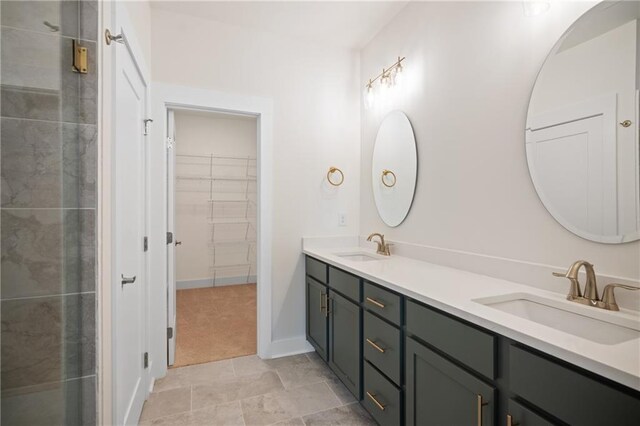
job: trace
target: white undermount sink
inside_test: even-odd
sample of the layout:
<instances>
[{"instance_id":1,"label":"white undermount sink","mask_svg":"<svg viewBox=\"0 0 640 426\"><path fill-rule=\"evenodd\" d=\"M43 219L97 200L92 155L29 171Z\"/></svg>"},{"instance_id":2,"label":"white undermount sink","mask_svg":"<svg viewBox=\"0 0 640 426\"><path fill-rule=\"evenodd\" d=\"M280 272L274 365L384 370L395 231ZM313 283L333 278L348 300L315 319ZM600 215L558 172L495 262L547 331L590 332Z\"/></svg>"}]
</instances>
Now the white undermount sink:
<instances>
[{"instance_id":1,"label":"white undermount sink","mask_svg":"<svg viewBox=\"0 0 640 426\"><path fill-rule=\"evenodd\" d=\"M475 299L474 302L535 322L539 324L601 344L614 345L640 338L640 318L628 313L612 312L582 305L573 302L555 300L526 293L516 293L486 298Z\"/></svg>"},{"instance_id":2,"label":"white undermount sink","mask_svg":"<svg viewBox=\"0 0 640 426\"><path fill-rule=\"evenodd\" d=\"M365 262L366 261L372 261L379 260L379 258L364 252L353 252L349 253L336 253L336 256L340 257L346 260L357 261Z\"/></svg>"}]
</instances>

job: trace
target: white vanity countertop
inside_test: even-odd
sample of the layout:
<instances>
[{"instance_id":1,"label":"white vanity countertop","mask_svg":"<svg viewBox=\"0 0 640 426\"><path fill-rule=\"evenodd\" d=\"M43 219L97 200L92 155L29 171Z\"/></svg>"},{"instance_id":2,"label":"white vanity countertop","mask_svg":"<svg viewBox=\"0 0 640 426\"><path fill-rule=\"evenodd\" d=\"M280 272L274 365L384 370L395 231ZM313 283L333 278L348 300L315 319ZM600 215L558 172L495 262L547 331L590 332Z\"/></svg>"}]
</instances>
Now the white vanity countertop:
<instances>
[{"instance_id":1,"label":"white vanity countertop","mask_svg":"<svg viewBox=\"0 0 640 426\"><path fill-rule=\"evenodd\" d=\"M375 251L356 246L331 248L321 244L305 244L302 251L306 254L375 283L437 308L485 328L559 358L634 389L640 391L640 338L613 345L601 344L539 324L473 301L475 299L517 293L526 293L568 303L563 295L516 283L395 255L375 261L355 261L340 257L336 254L367 252L376 257ZM622 310L613 314L637 321L637 313ZM589 310L600 310L596 308L584 307Z\"/></svg>"}]
</instances>

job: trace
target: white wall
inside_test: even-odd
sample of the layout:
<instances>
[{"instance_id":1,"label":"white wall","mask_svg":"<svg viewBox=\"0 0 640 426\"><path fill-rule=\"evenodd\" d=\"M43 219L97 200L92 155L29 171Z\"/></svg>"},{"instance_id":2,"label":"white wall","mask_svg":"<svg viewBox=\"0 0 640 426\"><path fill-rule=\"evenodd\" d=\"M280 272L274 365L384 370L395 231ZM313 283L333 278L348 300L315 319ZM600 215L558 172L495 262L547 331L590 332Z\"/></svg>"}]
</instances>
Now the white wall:
<instances>
[{"instance_id":1,"label":"white wall","mask_svg":"<svg viewBox=\"0 0 640 426\"><path fill-rule=\"evenodd\" d=\"M256 251L254 243L236 243L214 248L212 242L230 242L247 238L255 242L256 206L256 181L213 181L189 179L180 179L180 176L209 176L211 172L216 176L243 177L247 174L256 176L256 160L219 159L187 157L181 155L246 157L256 159L257 121L255 117L244 117L198 112L175 111L176 174L177 175L175 200L176 208L175 213L176 239L182 242L176 249L176 279L179 287L213 285L214 277L217 284L246 283L248 277L255 276ZM252 225L238 224L217 225L213 236L210 221L212 216L217 218L248 217ZM242 203L210 203L212 189L214 199L235 200L248 193L249 205ZM219 268L213 273L214 260L216 265L235 265L247 263L247 249L250 267ZM214 168L210 170L212 161Z\"/></svg>"},{"instance_id":2,"label":"white wall","mask_svg":"<svg viewBox=\"0 0 640 426\"><path fill-rule=\"evenodd\" d=\"M542 205L530 180L525 156L524 129L530 94L538 72L546 56L562 33L594 3L554 2L548 14L530 18L524 17L521 2L415 3L408 4L361 52L361 85L400 55L406 56L406 85L391 95L386 104L362 113L361 213L360 234L381 231L393 240L550 265L567 265L582 257L594 263L598 272L636 279L640 277L640 242L617 245L605 245L584 240L570 233L555 221ZM405 111L414 127L418 148L419 165L416 195L412 210L403 224L393 229L386 227L378 217L371 190L370 167L376 131L383 117L394 108ZM558 283L559 291L565 291L565 283Z\"/></svg>"},{"instance_id":3,"label":"white wall","mask_svg":"<svg viewBox=\"0 0 640 426\"><path fill-rule=\"evenodd\" d=\"M138 0L134 1L122 1L121 3L125 5L129 18L135 29L136 37L142 53L145 64L149 65L151 61L151 11L150 2L145 0Z\"/></svg>"},{"instance_id":4,"label":"white wall","mask_svg":"<svg viewBox=\"0 0 640 426\"><path fill-rule=\"evenodd\" d=\"M152 74L155 82L196 87L241 95L256 96L273 99L273 167L274 209L273 213L272 308L273 341L297 339L304 344L304 270L300 238L305 235L352 235L358 232L360 159L359 144L359 62L357 53L345 49L309 44L265 33L260 33L207 20L152 9ZM325 175L330 166L340 167L345 173L345 183L336 190L325 183ZM338 227L339 212L347 213L347 226Z\"/></svg>"}]
</instances>

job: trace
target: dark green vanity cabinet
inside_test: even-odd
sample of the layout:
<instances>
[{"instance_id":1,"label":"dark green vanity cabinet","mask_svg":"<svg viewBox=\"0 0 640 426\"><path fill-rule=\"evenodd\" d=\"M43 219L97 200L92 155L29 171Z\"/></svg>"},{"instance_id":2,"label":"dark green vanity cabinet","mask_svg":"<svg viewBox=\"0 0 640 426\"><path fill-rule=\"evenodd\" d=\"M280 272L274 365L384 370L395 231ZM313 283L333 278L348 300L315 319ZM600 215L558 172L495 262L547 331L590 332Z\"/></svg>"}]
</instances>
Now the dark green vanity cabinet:
<instances>
[{"instance_id":1,"label":"dark green vanity cabinet","mask_svg":"<svg viewBox=\"0 0 640 426\"><path fill-rule=\"evenodd\" d=\"M494 424L495 402L495 388L462 369L411 338L406 339L406 424L411 425L490 425Z\"/></svg>"},{"instance_id":2,"label":"dark green vanity cabinet","mask_svg":"<svg viewBox=\"0 0 640 426\"><path fill-rule=\"evenodd\" d=\"M326 361L328 353L328 343L327 339L328 333L326 308L328 291L327 287L310 277L306 277L306 331L307 339L314 347L320 357Z\"/></svg>"},{"instance_id":3,"label":"dark green vanity cabinet","mask_svg":"<svg viewBox=\"0 0 640 426\"><path fill-rule=\"evenodd\" d=\"M334 372L346 386L357 398L361 398L361 380L362 360L361 347L362 316L360 304L361 285L360 278L334 268L307 256L306 261L306 329L307 339L316 350L319 356L326 361Z\"/></svg>"},{"instance_id":4,"label":"dark green vanity cabinet","mask_svg":"<svg viewBox=\"0 0 640 426\"><path fill-rule=\"evenodd\" d=\"M307 257L307 338L350 390L359 398L362 405L381 426L412 425L418 426L469 425L543 426L556 425L596 426L609 425L640 425L640 392L629 388L483 328L473 323L350 274ZM323 295L328 302L322 305Z\"/></svg>"},{"instance_id":5,"label":"dark green vanity cabinet","mask_svg":"<svg viewBox=\"0 0 640 426\"><path fill-rule=\"evenodd\" d=\"M356 397L360 397L361 344L361 310L359 305L346 299L336 292L332 292L329 297L329 364L332 369L345 385Z\"/></svg>"},{"instance_id":6,"label":"dark green vanity cabinet","mask_svg":"<svg viewBox=\"0 0 640 426\"><path fill-rule=\"evenodd\" d=\"M402 325L402 312L403 308L402 297L396 293L365 281L363 287L363 344L364 366L363 395L362 404L377 422L383 426L395 426L403 423L404 412L403 371L403 357L404 343Z\"/></svg>"},{"instance_id":7,"label":"dark green vanity cabinet","mask_svg":"<svg viewBox=\"0 0 640 426\"><path fill-rule=\"evenodd\" d=\"M638 392L631 392L624 388L587 372L578 371L569 364L552 358L519 344L511 344L509 348L509 373L510 391L519 397L540 408L550 415L565 423L573 425L613 425L620 426L640 424L640 400Z\"/></svg>"}]
</instances>

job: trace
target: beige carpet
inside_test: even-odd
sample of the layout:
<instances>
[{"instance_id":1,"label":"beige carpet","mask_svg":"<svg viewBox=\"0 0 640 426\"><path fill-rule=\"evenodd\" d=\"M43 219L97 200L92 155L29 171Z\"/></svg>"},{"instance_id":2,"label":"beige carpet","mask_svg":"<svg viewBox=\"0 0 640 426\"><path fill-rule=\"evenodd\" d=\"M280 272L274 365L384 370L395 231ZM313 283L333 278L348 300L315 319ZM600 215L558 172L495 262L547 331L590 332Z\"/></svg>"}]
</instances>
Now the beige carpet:
<instances>
[{"instance_id":1,"label":"beige carpet","mask_svg":"<svg viewBox=\"0 0 640 426\"><path fill-rule=\"evenodd\" d=\"M242 356L256 353L257 328L256 315L256 284L236 285L183 290L177 290L176 309L177 313L176 353L174 367L186 366Z\"/></svg>"}]
</instances>

